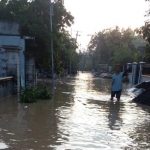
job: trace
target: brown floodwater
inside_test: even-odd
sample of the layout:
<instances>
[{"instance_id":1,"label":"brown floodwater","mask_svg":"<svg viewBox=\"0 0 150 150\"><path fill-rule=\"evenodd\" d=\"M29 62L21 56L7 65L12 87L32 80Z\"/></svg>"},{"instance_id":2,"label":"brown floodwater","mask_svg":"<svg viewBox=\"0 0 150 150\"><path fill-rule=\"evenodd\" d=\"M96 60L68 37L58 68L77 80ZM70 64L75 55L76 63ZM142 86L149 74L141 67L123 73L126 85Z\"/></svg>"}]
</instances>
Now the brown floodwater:
<instances>
[{"instance_id":1,"label":"brown floodwater","mask_svg":"<svg viewBox=\"0 0 150 150\"><path fill-rule=\"evenodd\" d=\"M150 107L136 104L129 101L132 99L123 92L120 102L110 101L110 90L111 80L107 79L93 78L92 73L79 73L77 76L69 78L69 77L56 80L55 85L54 97L53 100L40 100L36 103L28 104L19 103L19 96L17 95L5 98L0 100L0 149L30 150L39 150L43 149L58 150L134 150L145 150L150 149ZM41 80L41 82L51 86L49 80ZM124 85L124 89L129 88L131 85Z\"/></svg>"}]
</instances>

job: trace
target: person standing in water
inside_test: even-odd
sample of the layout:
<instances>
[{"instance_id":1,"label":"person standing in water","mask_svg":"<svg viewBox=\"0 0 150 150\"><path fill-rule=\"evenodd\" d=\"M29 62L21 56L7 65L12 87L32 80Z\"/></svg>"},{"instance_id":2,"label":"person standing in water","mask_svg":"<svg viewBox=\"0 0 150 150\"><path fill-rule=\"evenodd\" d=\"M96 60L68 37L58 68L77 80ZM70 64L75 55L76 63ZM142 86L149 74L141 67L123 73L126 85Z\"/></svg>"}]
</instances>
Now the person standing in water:
<instances>
[{"instance_id":1,"label":"person standing in water","mask_svg":"<svg viewBox=\"0 0 150 150\"><path fill-rule=\"evenodd\" d=\"M113 100L113 99L116 95L117 100L119 101L121 96L122 88L122 84L124 76L126 76L126 78L127 78L129 71L129 69L128 69L124 72L125 73L121 72L121 66L120 65L116 65L115 72L112 76L112 81L111 96L111 100Z\"/></svg>"}]
</instances>

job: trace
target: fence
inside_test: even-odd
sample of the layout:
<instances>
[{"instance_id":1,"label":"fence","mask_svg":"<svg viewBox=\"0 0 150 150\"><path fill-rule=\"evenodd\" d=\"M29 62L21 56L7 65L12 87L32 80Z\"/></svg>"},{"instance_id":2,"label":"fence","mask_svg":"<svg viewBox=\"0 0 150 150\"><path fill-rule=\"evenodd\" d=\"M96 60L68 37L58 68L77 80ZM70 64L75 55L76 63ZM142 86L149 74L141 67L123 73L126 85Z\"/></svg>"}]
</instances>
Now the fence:
<instances>
[{"instance_id":1,"label":"fence","mask_svg":"<svg viewBox=\"0 0 150 150\"><path fill-rule=\"evenodd\" d=\"M132 84L137 84L146 80L149 80L150 76L150 64L145 64L141 66L143 66L142 69L142 73L140 69L140 64L134 63L130 65L129 68L129 72L132 74L131 81ZM135 69L133 69L133 68L134 65L134 68L137 68ZM134 72L132 71L134 70ZM148 78L145 78L146 77Z\"/></svg>"},{"instance_id":2,"label":"fence","mask_svg":"<svg viewBox=\"0 0 150 150\"><path fill-rule=\"evenodd\" d=\"M150 64L145 64L147 65L144 65L142 72L143 75L150 75Z\"/></svg>"}]
</instances>

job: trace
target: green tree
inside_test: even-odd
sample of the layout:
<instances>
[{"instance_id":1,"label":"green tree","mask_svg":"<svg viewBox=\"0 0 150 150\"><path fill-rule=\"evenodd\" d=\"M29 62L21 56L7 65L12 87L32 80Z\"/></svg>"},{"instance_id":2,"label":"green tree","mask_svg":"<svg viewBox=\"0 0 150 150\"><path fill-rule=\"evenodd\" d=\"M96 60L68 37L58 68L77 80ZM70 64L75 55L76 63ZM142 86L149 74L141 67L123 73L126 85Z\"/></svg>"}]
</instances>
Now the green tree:
<instances>
[{"instance_id":1,"label":"green tree","mask_svg":"<svg viewBox=\"0 0 150 150\"><path fill-rule=\"evenodd\" d=\"M137 33L142 35L143 39L147 42L145 45L145 53L143 57L143 61L147 61L145 62L150 63L150 22L148 19L146 22L145 20L145 25L141 27L138 29L136 29L136 31ZM144 16L149 16L150 14L150 9L146 11L146 15ZM150 0L144 0L149 2Z\"/></svg>"},{"instance_id":2,"label":"green tree","mask_svg":"<svg viewBox=\"0 0 150 150\"><path fill-rule=\"evenodd\" d=\"M138 29L136 29L136 32L142 35L143 39L146 40L147 43L145 47L145 53L143 57L143 60L147 62L148 63L150 63L150 21L146 21L144 26L143 26Z\"/></svg>"},{"instance_id":3,"label":"green tree","mask_svg":"<svg viewBox=\"0 0 150 150\"><path fill-rule=\"evenodd\" d=\"M147 62L148 63L150 63L150 44L147 44L145 49L145 53L143 57L143 60Z\"/></svg>"},{"instance_id":4,"label":"green tree","mask_svg":"<svg viewBox=\"0 0 150 150\"><path fill-rule=\"evenodd\" d=\"M58 0L54 2L54 6L53 11L54 11L53 22L53 35L50 31L49 9L49 4L47 0L30 0L32 1L24 0L1 0L0 3L0 20L12 22L14 21L20 24L21 30L21 34L23 35L30 36L34 36L36 40L32 41L27 41L26 44L26 50L35 54L36 62L36 66L39 68L50 68L51 66L50 40L52 38L53 38L54 44L54 59L55 71L58 72L62 71L61 64L60 66L60 61L62 61L62 55L64 55L71 49L68 49L68 43L71 43L70 39L65 33L65 27L70 26L73 24L74 17L68 12L67 11L62 3L62 0ZM68 38L68 41L64 40ZM65 48L63 48L64 46L65 44Z\"/></svg>"},{"instance_id":5,"label":"green tree","mask_svg":"<svg viewBox=\"0 0 150 150\"><path fill-rule=\"evenodd\" d=\"M120 31L119 27L115 26L117 27L113 29L112 28L106 29L99 33L94 35L89 44L89 49L92 51L93 55L93 66L95 66L97 67L99 63L106 63L112 66L118 64L124 65L128 62L134 61L132 60L134 59L133 57L135 52L135 48L132 42L133 41L134 33L130 28L126 29L121 29Z\"/></svg>"}]
</instances>

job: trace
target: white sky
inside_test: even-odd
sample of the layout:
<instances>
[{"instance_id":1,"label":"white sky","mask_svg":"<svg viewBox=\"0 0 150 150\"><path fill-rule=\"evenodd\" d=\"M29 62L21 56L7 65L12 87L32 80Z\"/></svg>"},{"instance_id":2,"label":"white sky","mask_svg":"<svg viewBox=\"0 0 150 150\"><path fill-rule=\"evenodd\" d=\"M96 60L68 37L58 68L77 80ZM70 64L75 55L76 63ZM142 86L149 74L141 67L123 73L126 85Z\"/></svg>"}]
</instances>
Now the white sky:
<instances>
[{"instance_id":1,"label":"white sky","mask_svg":"<svg viewBox=\"0 0 150 150\"><path fill-rule=\"evenodd\" d=\"M69 11L75 17L74 22L75 22L73 26L71 27L73 31L72 35L74 38L77 30L82 32L83 33L79 33L83 36L78 36L78 43L82 45L81 46L82 48L86 48L90 40L90 36L85 36L89 34L95 34L93 33L101 31L104 29L116 26L116 25L120 27L121 28L126 28L130 27L134 29L135 28L144 25L144 21L148 18L144 17L144 16L149 7L149 3L144 0L64 0L64 4L68 12Z\"/></svg>"}]
</instances>

